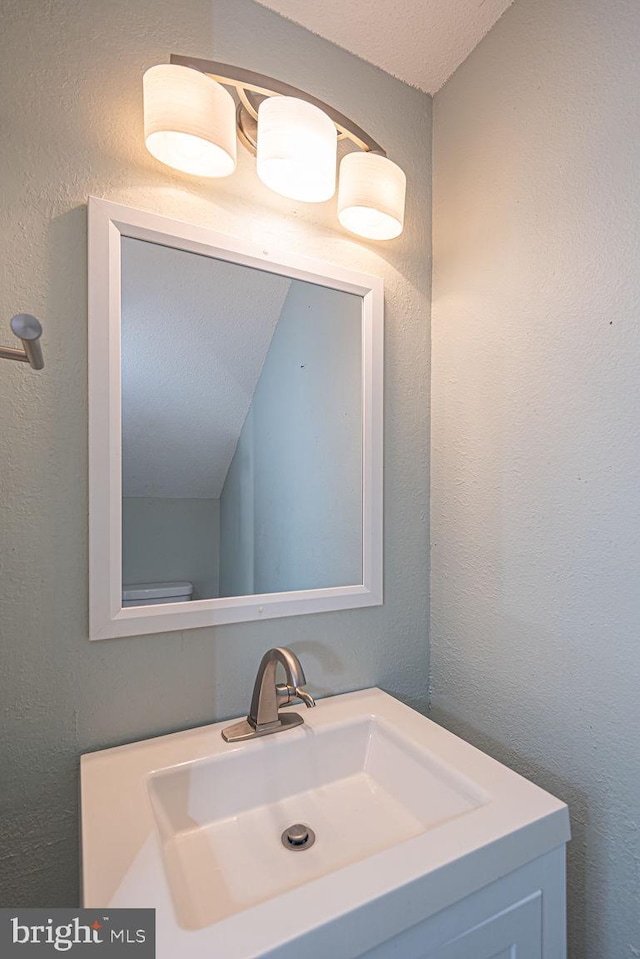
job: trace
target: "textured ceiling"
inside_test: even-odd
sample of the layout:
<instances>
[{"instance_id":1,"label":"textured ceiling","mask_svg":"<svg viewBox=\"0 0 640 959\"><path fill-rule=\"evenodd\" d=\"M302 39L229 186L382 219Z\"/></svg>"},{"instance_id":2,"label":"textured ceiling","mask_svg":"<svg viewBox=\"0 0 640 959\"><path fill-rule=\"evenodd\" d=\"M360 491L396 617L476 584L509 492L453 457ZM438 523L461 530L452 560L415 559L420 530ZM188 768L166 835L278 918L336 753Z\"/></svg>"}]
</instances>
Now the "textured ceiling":
<instances>
[{"instance_id":1,"label":"textured ceiling","mask_svg":"<svg viewBox=\"0 0 640 959\"><path fill-rule=\"evenodd\" d=\"M262 4L412 85L432 94L437 91L480 41L510 4L512 0L349 0L321 0L259 0Z\"/></svg>"},{"instance_id":2,"label":"textured ceiling","mask_svg":"<svg viewBox=\"0 0 640 959\"><path fill-rule=\"evenodd\" d=\"M123 417L123 496L206 498L219 498L291 280L269 273L125 237L122 242L122 395Z\"/></svg>"}]
</instances>

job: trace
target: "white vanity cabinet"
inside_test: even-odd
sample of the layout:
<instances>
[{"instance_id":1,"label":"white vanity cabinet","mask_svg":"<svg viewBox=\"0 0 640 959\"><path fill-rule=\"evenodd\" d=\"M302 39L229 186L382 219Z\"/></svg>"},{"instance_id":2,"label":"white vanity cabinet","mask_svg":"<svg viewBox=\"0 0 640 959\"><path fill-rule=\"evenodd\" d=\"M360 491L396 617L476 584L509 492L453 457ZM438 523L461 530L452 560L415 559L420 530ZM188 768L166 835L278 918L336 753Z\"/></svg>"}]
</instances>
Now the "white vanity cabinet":
<instances>
[{"instance_id":1,"label":"white vanity cabinet","mask_svg":"<svg viewBox=\"0 0 640 959\"><path fill-rule=\"evenodd\" d=\"M561 846L414 926L390 940L362 954L362 959L566 959L565 908L565 847Z\"/></svg>"},{"instance_id":2,"label":"white vanity cabinet","mask_svg":"<svg viewBox=\"0 0 640 959\"><path fill-rule=\"evenodd\" d=\"M323 699L304 715L304 723L278 734L232 744L222 738L226 722L82 756L82 825L84 905L92 907L155 907L158 959L418 959L565 959L565 845L570 836L567 805L383 692L371 689ZM293 854L281 840L293 823L305 823L316 835L311 847Z\"/></svg>"}]
</instances>

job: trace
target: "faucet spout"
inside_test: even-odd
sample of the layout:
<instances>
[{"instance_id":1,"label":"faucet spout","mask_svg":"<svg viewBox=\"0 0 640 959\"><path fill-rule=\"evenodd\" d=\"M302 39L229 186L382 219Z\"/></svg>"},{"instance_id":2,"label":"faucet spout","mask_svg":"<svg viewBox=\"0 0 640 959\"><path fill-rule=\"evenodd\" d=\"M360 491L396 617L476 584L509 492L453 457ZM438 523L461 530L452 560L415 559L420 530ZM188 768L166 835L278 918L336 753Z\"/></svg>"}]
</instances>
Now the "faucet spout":
<instances>
[{"instance_id":1,"label":"faucet spout","mask_svg":"<svg viewBox=\"0 0 640 959\"><path fill-rule=\"evenodd\" d=\"M256 677L248 719L249 723L257 728L270 724L279 723L278 708L280 701L275 680L277 666L280 662L285 669L287 692L296 691L292 694L297 695L298 688L306 684L306 679L303 668L297 656L289 649L285 647L276 647L267 651L262 658Z\"/></svg>"},{"instance_id":2,"label":"faucet spout","mask_svg":"<svg viewBox=\"0 0 640 959\"><path fill-rule=\"evenodd\" d=\"M235 742L273 733L303 723L302 717L296 712L279 713L279 707L288 703L294 698L302 700L308 708L315 707L315 701L311 695L302 688L306 683L304 671L299 659L291 650L285 647L275 647L267 651L260 662L254 686L249 713L245 720L225 728L221 733L226 742ZM286 678L286 684L276 684L276 671L279 663L283 666Z\"/></svg>"}]
</instances>

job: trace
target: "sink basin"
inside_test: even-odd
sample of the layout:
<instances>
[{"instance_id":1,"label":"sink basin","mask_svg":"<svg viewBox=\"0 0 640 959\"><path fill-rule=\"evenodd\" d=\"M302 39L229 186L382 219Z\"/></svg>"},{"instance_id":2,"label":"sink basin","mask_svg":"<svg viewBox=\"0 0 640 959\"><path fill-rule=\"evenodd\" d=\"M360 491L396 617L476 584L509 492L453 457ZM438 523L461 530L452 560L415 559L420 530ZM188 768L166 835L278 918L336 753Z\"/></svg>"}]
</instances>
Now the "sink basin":
<instances>
[{"instance_id":1,"label":"sink basin","mask_svg":"<svg viewBox=\"0 0 640 959\"><path fill-rule=\"evenodd\" d=\"M164 861L178 919L187 928L199 928L424 833L437 825L469 812L488 800L488 796L474 784L401 735L382 718L365 716L351 721L315 728L309 725L254 742L252 749L238 747L215 757L153 774L149 783L152 804L162 841ZM282 832L291 825L302 822L312 828L317 839L312 849L286 848L281 841Z\"/></svg>"},{"instance_id":2,"label":"sink basin","mask_svg":"<svg viewBox=\"0 0 640 959\"><path fill-rule=\"evenodd\" d=\"M394 923L418 922L568 839L568 814L561 802L378 689L322 699L315 710L304 710L304 725L271 736L231 745L221 738L222 723L82 756L82 832L84 905L89 907L156 906L158 959L188 954L190 958L218 956L230 959L296 955L313 932L318 956L353 957L391 936ZM306 848L282 843L283 831L298 822L312 830L316 840ZM358 914L358 945L349 945L348 925ZM361 912L375 904L363 928ZM337 947L334 929L342 929Z\"/></svg>"}]
</instances>

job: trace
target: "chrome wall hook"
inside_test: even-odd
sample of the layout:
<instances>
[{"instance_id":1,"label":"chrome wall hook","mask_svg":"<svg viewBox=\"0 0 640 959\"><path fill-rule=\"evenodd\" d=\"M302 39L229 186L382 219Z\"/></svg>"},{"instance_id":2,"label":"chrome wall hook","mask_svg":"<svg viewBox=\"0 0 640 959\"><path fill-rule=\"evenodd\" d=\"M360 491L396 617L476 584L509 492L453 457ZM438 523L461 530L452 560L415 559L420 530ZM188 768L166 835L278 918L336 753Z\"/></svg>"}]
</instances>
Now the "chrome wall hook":
<instances>
[{"instance_id":1,"label":"chrome wall hook","mask_svg":"<svg viewBox=\"0 0 640 959\"><path fill-rule=\"evenodd\" d=\"M41 346L39 341L43 331L40 323L34 316L24 313L14 315L10 323L12 331L22 342L24 349L19 349L11 347L0 347L0 358L15 360L22 362L28 362L33 369L40 370L44 368L44 363Z\"/></svg>"}]
</instances>

